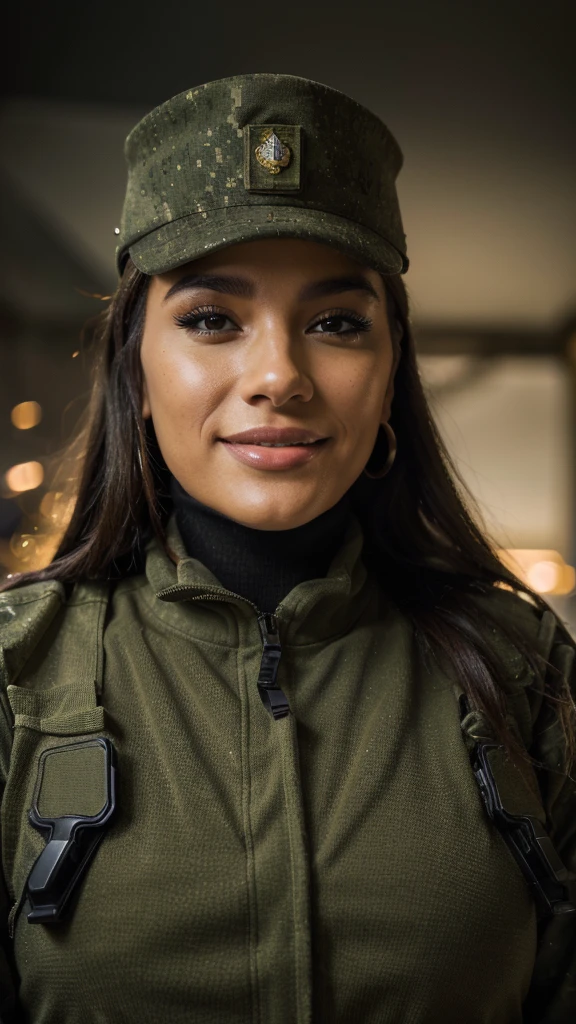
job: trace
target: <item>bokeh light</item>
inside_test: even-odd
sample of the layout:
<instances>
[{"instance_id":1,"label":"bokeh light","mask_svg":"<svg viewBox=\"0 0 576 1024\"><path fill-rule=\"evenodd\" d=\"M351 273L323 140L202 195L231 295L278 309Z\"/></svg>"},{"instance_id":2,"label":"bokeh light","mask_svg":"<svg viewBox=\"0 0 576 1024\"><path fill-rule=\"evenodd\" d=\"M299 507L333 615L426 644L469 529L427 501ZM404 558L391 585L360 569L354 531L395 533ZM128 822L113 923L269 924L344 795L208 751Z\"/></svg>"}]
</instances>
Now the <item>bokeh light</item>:
<instances>
[{"instance_id":1,"label":"bokeh light","mask_svg":"<svg viewBox=\"0 0 576 1024\"><path fill-rule=\"evenodd\" d=\"M11 409L11 420L16 429L25 430L35 427L42 420L42 409L39 403L35 401L27 401L18 404Z\"/></svg>"},{"instance_id":2,"label":"bokeh light","mask_svg":"<svg viewBox=\"0 0 576 1024\"><path fill-rule=\"evenodd\" d=\"M574 567L567 564L559 552L552 550L528 549L500 549L498 553L500 560L525 583L535 592L545 595L569 595L576 589L576 571Z\"/></svg>"},{"instance_id":3,"label":"bokeh light","mask_svg":"<svg viewBox=\"0 0 576 1024\"><path fill-rule=\"evenodd\" d=\"M553 593L562 581L562 568L558 563L548 560L542 560L535 563L529 569L527 573L527 579L533 589L540 593Z\"/></svg>"},{"instance_id":4,"label":"bokeh light","mask_svg":"<svg viewBox=\"0 0 576 1024\"><path fill-rule=\"evenodd\" d=\"M20 493L38 488L42 484L44 477L44 470L40 462L35 461L15 465L8 470L5 475L5 480L8 487L13 493Z\"/></svg>"}]
</instances>

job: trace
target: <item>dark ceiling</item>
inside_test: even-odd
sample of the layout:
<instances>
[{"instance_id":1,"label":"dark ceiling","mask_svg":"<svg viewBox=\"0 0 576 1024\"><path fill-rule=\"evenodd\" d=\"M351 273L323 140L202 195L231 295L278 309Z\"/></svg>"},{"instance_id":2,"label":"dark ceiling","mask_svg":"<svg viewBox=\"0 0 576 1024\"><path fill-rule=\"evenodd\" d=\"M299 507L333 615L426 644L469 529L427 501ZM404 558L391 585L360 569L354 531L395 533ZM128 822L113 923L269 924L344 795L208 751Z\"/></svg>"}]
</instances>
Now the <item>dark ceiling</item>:
<instances>
[{"instance_id":1,"label":"dark ceiling","mask_svg":"<svg viewBox=\"0 0 576 1024\"><path fill-rule=\"evenodd\" d=\"M442 108L443 114L458 129L489 117L496 135L504 127L521 130L535 125L538 137L548 126L551 136L563 130L573 134L575 4L570 0L485 0L481 3L463 3L459 0L405 0L397 4L270 2L185 3L163 0L155 4L73 3L46 4L33 0L12 13L12 38L7 37L7 56L13 60L7 82L8 94L149 107L193 84L228 75L256 71L302 74L351 91L363 102L404 112Z\"/></svg>"}]
</instances>

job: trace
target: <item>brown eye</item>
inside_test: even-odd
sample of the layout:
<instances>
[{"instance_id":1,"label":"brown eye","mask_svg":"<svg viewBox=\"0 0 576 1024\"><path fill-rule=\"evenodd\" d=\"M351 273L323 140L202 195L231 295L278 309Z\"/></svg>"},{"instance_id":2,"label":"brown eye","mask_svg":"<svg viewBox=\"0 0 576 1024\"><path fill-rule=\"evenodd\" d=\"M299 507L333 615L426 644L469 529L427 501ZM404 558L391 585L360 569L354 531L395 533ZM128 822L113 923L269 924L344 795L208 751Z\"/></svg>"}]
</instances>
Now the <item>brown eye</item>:
<instances>
[{"instance_id":1,"label":"brown eye","mask_svg":"<svg viewBox=\"0 0 576 1024\"><path fill-rule=\"evenodd\" d=\"M342 317L334 317L323 321L318 325L323 333L340 333L344 321Z\"/></svg>"},{"instance_id":2,"label":"brown eye","mask_svg":"<svg viewBox=\"0 0 576 1024\"><path fill-rule=\"evenodd\" d=\"M219 314L214 314L203 317L200 323L204 323L204 329L217 331L222 330L228 321L226 316Z\"/></svg>"}]
</instances>

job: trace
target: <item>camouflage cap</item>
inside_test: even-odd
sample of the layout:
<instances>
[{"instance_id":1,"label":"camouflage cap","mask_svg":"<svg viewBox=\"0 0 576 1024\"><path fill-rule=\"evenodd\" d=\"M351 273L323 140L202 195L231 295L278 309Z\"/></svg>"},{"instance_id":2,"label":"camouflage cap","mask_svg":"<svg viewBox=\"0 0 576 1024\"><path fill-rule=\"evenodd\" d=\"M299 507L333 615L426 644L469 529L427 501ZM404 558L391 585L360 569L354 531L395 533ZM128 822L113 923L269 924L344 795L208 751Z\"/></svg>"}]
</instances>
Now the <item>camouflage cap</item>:
<instances>
[{"instance_id":1,"label":"camouflage cap","mask_svg":"<svg viewBox=\"0 0 576 1024\"><path fill-rule=\"evenodd\" d=\"M129 134L124 148L128 164L128 184L118 237L117 262L120 273L128 254L139 269L148 274L162 273L230 244L262 238L289 236L328 244L386 274L402 273L409 267L395 184L403 156L393 136L376 115L343 93L313 81L289 75L250 74L213 81L175 96L146 115Z\"/></svg>"}]
</instances>

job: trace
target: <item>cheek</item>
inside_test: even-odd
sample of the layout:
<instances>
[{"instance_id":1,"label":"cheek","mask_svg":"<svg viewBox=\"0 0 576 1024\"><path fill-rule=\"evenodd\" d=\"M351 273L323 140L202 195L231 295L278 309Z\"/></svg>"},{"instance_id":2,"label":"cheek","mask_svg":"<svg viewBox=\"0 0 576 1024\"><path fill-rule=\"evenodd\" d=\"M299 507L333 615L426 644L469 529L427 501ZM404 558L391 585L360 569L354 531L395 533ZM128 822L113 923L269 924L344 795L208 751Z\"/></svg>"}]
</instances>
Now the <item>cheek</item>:
<instances>
[{"instance_id":1,"label":"cheek","mask_svg":"<svg viewBox=\"0 0 576 1024\"><path fill-rule=\"evenodd\" d=\"M376 430L380 417L392 365L392 358L389 354L367 350L359 352L348 352L336 350L328 354L334 358L322 358L323 365L318 367L317 378L324 400L344 426L347 436L356 439L364 433L373 434Z\"/></svg>"},{"instance_id":2,"label":"cheek","mask_svg":"<svg viewBox=\"0 0 576 1024\"><path fill-rule=\"evenodd\" d=\"M170 344L156 341L149 345L144 338L142 349L142 363L151 413L158 439L168 432L193 429L198 433L212 411L219 403L228 386L229 366L212 351L203 356L199 353L193 353L180 343Z\"/></svg>"}]
</instances>

